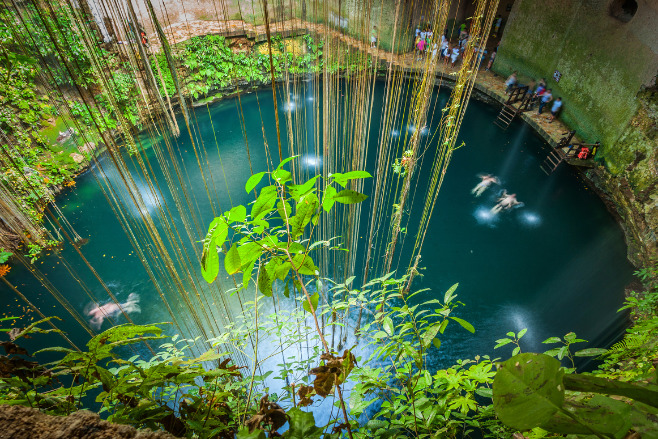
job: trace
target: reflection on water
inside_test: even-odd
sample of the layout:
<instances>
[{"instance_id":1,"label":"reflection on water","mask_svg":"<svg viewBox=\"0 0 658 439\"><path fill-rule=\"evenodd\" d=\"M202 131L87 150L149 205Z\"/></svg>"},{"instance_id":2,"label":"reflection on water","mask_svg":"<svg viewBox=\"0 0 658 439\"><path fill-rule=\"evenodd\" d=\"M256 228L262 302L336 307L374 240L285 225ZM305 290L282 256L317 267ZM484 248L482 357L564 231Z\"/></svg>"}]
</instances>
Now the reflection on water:
<instances>
[{"instance_id":1,"label":"reflection on water","mask_svg":"<svg viewBox=\"0 0 658 439\"><path fill-rule=\"evenodd\" d=\"M481 225L485 225L491 227L495 227L500 217L491 211L491 207L480 205L475 210L473 214L477 222Z\"/></svg>"},{"instance_id":2,"label":"reflection on water","mask_svg":"<svg viewBox=\"0 0 658 439\"><path fill-rule=\"evenodd\" d=\"M541 224L541 217L537 214L533 212L527 211L523 211L518 217L521 224L527 227L539 227Z\"/></svg>"},{"instance_id":3,"label":"reflection on water","mask_svg":"<svg viewBox=\"0 0 658 439\"><path fill-rule=\"evenodd\" d=\"M322 165L322 158L318 156L312 154L308 154L301 157L301 162L304 167L308 169L316 170L320 170Z\"/></svg>"}]
</instances>

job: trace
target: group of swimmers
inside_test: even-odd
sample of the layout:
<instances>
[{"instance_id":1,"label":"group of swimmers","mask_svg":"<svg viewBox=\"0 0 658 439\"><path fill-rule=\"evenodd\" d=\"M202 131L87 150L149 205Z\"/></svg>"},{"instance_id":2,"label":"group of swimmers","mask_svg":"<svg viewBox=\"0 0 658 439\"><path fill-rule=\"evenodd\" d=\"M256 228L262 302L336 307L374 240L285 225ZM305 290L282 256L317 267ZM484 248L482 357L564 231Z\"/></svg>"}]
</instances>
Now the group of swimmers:
<instances>
[{"instance_id":1,"label":"group of swimmers","mask_svg":"<svg viewBox=\"0 0 658 439\"><path fill-rule=\"evenodd\" d=\"M516 194L508 194L505 188L497 200L497 204L491 209L491 214L496 214L504 210L508 210L514 207L514 206L523 204L516 199ZM471 193L478 197L488 189L492 184L496 184L500 185L500 180L496 177L489 174L479 176L481 180L472 190Z\"/></svg>"}]
</instances>

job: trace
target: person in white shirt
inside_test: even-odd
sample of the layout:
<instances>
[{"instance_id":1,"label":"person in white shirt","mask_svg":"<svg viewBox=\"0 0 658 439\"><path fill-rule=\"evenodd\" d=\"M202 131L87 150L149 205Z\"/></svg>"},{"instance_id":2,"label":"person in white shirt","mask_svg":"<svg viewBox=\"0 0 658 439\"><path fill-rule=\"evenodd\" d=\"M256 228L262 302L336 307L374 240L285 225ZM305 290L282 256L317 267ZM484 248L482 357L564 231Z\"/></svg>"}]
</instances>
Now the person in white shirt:
<instances>
[{"instance_id":1,"label":"person in white shirt","mask_svg":"<svg viewBox=\"0 0 658 439\"><path fill-rule=\"evenodd\" d=\"M454 68L456 61L460 54L460 50L459 47L455 46L452 50L451 59L451 63Z\"/></svg>"}]
</instances>

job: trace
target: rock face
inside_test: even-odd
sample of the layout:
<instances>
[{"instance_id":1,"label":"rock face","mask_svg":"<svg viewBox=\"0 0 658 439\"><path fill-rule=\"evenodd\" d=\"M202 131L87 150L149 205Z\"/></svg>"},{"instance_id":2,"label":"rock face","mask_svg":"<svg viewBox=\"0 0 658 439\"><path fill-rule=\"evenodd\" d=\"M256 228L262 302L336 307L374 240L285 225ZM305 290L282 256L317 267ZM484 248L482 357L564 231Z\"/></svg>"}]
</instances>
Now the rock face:
<instances>
[{"instance_id":1,"label":"rock face","mask_svg":"<svg viewBox=\"0 0 658 439\"><path fill-rule=\"evenodd\" d=\"M87 411L79 411L65 417L47 415L29 407L0 405L0 423L2 427L0 431L0 439L125 439L175 439L175 437L165 432L154 432L147 430L137 430L131 426L114 424L101 420L98 415Z\"/></svg>"},{"instance_id":2,"label":"rock face","mask_svg":"<svg viewBox=\"0 0 658 439\"><path fill-rule=\"evenodd\" d=\"M587 176L597 188L610 209L618 215L626 236L628 247L628 258L636 265L641 266L650 263L652 257L658 257L658 88L648 88L639 93L637 97L639 109L625 129L616 145L605 157L608 169L601 167L587 172Z\"/></svg>"},{"instance_id":3,"label":"rock face","mask_svg":"<svg viewBox=\"0 0 658 439\"><path fill-rule=\"evenodd\" d=\"M76 153L71 153L69 156L77 163L82 163L84 160L85 159L83 155Z\"/></svg>"},{"instance_id":4,"label":"rock face","mask_svg":"<svg viewBox=\"0 0 658 439\"><path fill-rule=\"evenodd\" d=\"M629 259L637 266L645 266L657 255L658 210L658 88L656 73L658 66L658 35L655 24L658 19L658 0L637 1L637 10L624 12L624 0L564 0L547 2L543 0L514 1L513 9L505 29L494 67L495 72L505 76L516 69L523 83L531 78L546 78L554 96L562 97L564 104L560 119L577 132L578 137L590 143L602 141L596 159L606 166L585 172L613 213L617 216L626 235Z\"/></svg>"}]
</instances>

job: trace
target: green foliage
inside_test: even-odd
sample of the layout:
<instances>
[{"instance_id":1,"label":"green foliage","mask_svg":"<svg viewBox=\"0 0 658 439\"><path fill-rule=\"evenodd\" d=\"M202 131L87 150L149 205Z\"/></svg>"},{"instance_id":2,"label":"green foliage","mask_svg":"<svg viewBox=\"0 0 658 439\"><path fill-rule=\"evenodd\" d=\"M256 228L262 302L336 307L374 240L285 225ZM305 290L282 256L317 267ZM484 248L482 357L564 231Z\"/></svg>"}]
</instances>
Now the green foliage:
<instances>
[{"instance_id":1,"label":"green foliage","mask_svg":"<svg viewBox=\"0 0 658 439\"><path fill-rule=\"evenodd\" d=\"M175 337L161 346L162 350L146 362L137 355L125 360L120 353L122 348L144 342L163 339L161 325L123 325L112 328L92 338L83 352L57 347L43 349L35 354L47 352L65 354L62 359L44 366L24 359L29 353L12 342L2 342L8 355L0 357L3 373L0 379L0 403L28 405L52 414L68 414L80 408L86 396L94 395L109 421L156 429L162 428L177 436L225 438L233 438L237 424L229 400L234 404L241 401L230 391L242 379L237 367L229 365L229 360L217 361L224 355L211 350L195 358L184 353L195 340L179 340ZM14 339L37 333L60 332L55 330L43 330L38 327L46 318L14 334ZM214 368L204 368L202 363L214 363Z\"/></svg>"},{"instance_id":2,"label":"green foliage","mask_svg":"<svg viewBox=\"0 0 658 439\"><path fill-rule=\"evenodd\" d=\"M19 16L9 7L0 11L0 128L5 134L2 143L8 140L16 146L8 149L7 145L0 145L10 155L12 160L0 159L0 178L5 185L14 188L18 205L22 207L25 214L37 224L41 223L41 211L45 203L52 197L51 188L70 182L79 167L68 155L70 151L59 145L52 145L41 132L46 119L54 120L55 102L42 90L49 86L69 86L75 83L86 88L94 85L95 81L89 54L70 19L70 10L65 6L53 5L52 13L39 14L33 5L22 5L24 13ZM96 56L106 59L109 55L95 45Z\"/></svg>"},{"instance_id":3,"label":"green foliage","mask_svg":"<svg viewBox=\"0 0 658 439\"><path fill-rule=\"evenodd\" d=\"M491 407L485 401L490 400L493 364L488 357L477 357L473 360L460 360L454 367L430 373L427 363L429 353L441 349L440 338L452 320L468 331L473 329L469 323L452 315L462 303L456 300L456 284L446 292L442 301L435 299L413 306L408 302L423 290L406 295L407 276L393 280L390 275L368 282L361 291L342 286L335 289L335 296L345 297L346 302L339 302L335 306L373 307L374 321L365 325L358 335L369 339L374 350L366 365L355 369L353 375L356 383L350 395L351 415L356 416L368 413L370 419L359 432L364 437L428 437L439 432L444 437L467 436L474 431L486 435L492 432L486 421L492 419ZM384 308L374 306L383 303L392 305Z\"/></svg>"},{"instance_id":4,"label":"green foliage","mask_svg":"<svg viewBox=\"0 0 658 439\"><path fill-rule=\"evenodd\" d=\"M546 354L518 354L499 365L493 384L494 408L500 420L511 427L521 430L537 428L560 434L572 434L578 437L608 437L623 438L631 429L650 438L658 432L655 421L658 414L658 386L632 384L600 378L585 374L577 375L565 374L558 361ZM600 394L620 396L631 399L626 401L605 397Z\"/></svg>"},{"instance_id":5,"label":"green foliage","mask_svg":"<svg viewBox=\"0 0 658 439\"><path fill-rule=\"evenodd\" d=\"M12 252L5 251L5 249L1 247L0 248L0 264L2 264L6 263L13 254Z\"/></svg>"},{"instance_id":6,"label":"green foliage","mask_svg":"<svg viewBox=\"0 0 658 439\"><path fill-rule=\"evenodd\" d=\"M275 281L285 281L289 276L297 282L302 282L302 276L318 276L319 272L314 262L312 253L316 247L300 244L299 239L308 231L311 236L323 211L329 211L335 202L346 204L358 203L368 197L353 190L335 191L334 183L344 187L351 180L370 177L369 173L361 171L344 174L334 174L327 178L317 176L302 184L297 185L291 184L292 178L290 172L284 169L286 159L273 172L255 174L247 182L244 189L248 192L254 190L266 174L273 183L262 188L252 206L248 217L245 206L238 206L213 220L203 241L202 272L207 282L212 282L220 272L218 250L228 247L224 260L224 268L228 274L244 273L241 289L247 289L253 270L257 269L257 285L260 292L271 297ZM308 312L314 312L318 304L319 297L308 295L306 305ZM324 183L322 188L317 187L320 181ZM326 199L331 199L330 206Z\"/></svg>"},{"instance_id":7,"label":"green foliage","mask_svg":"<svg viewBox=\"0 0 658 439\"><path fill-rule=\"evenodd\" d=\"M646 290L642 292L633 292L626 300L624 305L619 311L629 309L633 325L627 329L623 339L611 347L602 357L604 361L597 374L626 381L635 381L656 380L658 373L653 361L658 353L658 270L655 264L634 273L646 283Z\"/></svg>"},{"instance_id":8,"label":"green foliage","mask_svg":"<svg viewBox=\"0 0 658 439\"><path fill-rule=\"evenodd\" d=\"M524 328L517 333L511 332L506 333L507 337L496 340L496 344L493 349L497 349L508 344L513 344L516 346L513 350L512 355L513 356L521 353L520 340L527 332L527 328Z\"/></svg>"}]
</instances>

